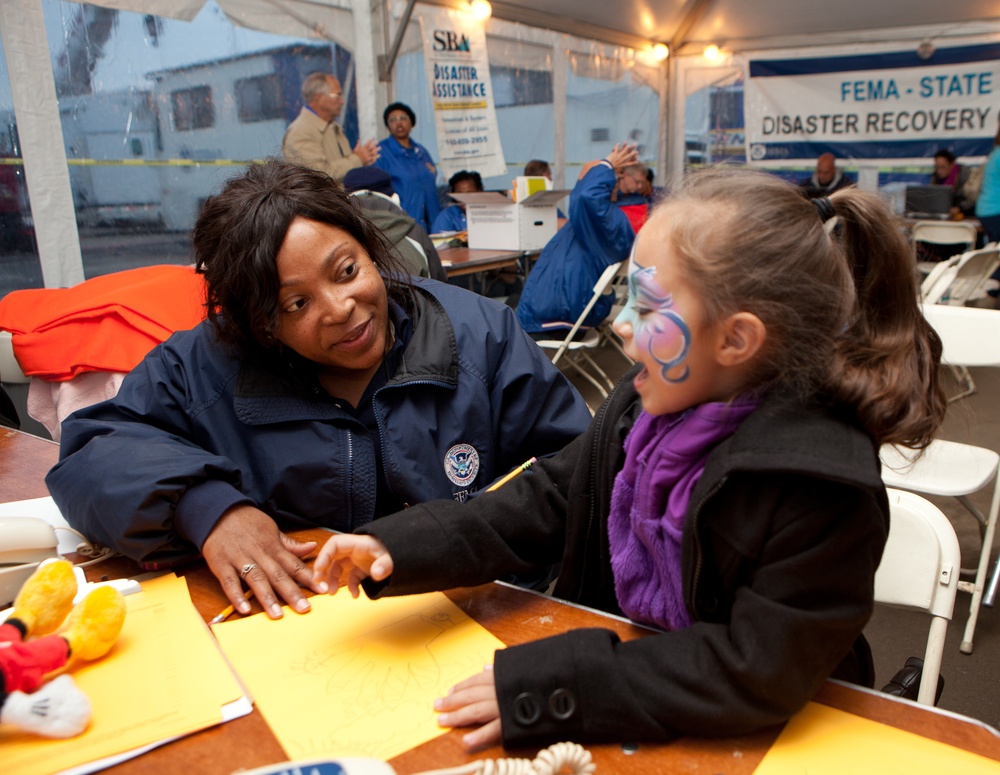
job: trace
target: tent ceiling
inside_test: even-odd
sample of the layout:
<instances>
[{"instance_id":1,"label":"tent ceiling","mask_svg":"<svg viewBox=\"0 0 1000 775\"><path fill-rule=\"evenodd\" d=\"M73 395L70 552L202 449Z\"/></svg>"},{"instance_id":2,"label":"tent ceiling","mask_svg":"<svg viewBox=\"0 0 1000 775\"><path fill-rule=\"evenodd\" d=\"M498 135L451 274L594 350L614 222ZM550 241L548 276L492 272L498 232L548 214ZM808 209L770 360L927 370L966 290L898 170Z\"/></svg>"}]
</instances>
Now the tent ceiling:
<instances>
[{"instance_id":1,"label":"tent ceiling","mask_svg":"<svg viewBox=\"0 0 1000 775\"><path fill-rule=\"evenodd\" d=\"M596 28L643 40L670 42L692 8L703 6L683 40L701 47L711 42L735 51L774 45L789 45L789 41L803 42L817 35L825 42L851 42L853 38L868 40L892 29L928 26L927 34L932 37L947 35L966 22L1000 20L1000 3L996 0L962 0L958 2L921 2L889 0L606 0L497 0L493 3L495 16L534 24L541 17L552 17L549 27L579 34L585 28Z\"/></svg>"}]
</instances>

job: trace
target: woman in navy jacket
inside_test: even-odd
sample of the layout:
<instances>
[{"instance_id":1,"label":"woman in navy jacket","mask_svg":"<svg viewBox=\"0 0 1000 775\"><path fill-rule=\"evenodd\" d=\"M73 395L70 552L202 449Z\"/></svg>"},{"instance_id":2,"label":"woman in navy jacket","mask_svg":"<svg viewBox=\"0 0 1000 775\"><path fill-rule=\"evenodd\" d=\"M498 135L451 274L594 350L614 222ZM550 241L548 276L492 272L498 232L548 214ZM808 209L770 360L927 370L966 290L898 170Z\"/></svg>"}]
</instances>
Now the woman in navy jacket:
<instances>
[{"instance_id":1,"label":"woman in navy jacket","mask_svg":"<svg viewBox=\"0 0 1000 775\"><path fill-rule=\"evenodd\" d=\"M301 612L309 609L299 585L313 587L302 559L316 545L296 542L281 531L319 525L347 532L409 504L440 497L462 500L528 458L557 451L586 428L591 417L582 399L520 328L509 308L464 290L427 280L411 286L378 231L327 175L277 161L250 168L207 202L193 234L198 265L208 284L209 320L191 331L177 333L154 351L126 378L116 398L78 411L64 423L60 459L46 481L66 519L90 538L147 565L169 564L202 555L239 611L247 610L242 583L248 584L271 616L281 616L279 596Z\"/></svg>"}]
</instances>

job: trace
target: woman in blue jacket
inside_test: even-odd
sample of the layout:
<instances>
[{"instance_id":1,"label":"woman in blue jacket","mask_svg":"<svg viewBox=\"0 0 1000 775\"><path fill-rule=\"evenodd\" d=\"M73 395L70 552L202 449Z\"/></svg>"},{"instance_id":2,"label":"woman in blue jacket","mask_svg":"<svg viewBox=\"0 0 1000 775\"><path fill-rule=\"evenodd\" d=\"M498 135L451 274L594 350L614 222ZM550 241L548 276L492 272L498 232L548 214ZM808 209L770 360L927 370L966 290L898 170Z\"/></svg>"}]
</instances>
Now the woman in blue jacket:
<instances>
[{"instance_id":1,"label":"woman in blue jacket","mask_svg":"<svg viewBox=\"0 0 1000 775\"><path fill-rule=\"evenodd\" d=\"M299 585L315 589L302 558L316 547L285 536L284 530L314 526L349 531L410 504L441 497L462 501L528 458L557 451L587 427L590 414L579 395L518 326L509 308L469 292L433 281L410 282L393 257L385 239L326 174L276 161L251 167L205 204L193 234L197 263L208 287L208 320L194 330L176 333L127 376L116 398L78 411L63 424L60 460L47 477L48 488L68 521L91 539L151 567L203 556L237 610L249 611L242 587L246 583L272 617L281 616L281 598L301 613L310 607Z\"/></svg>"},{"instance_id":2,"label":"woman in blue jacket","mask_svg":"<svg viewBox=\"0 0 1000 775\"><path fill-rule=\"evenodd\" d=\"M389 173L394 190L399 194L401 207L429 232L433 223L441 208L436 185L437 169L431 155L425 147L413 140L410 134L416 123L416 116L409 106L399 101L388 105L383 114L383 120L391 135L379 142L380 155L374 165Z\"/></svg>"}]
</instances>

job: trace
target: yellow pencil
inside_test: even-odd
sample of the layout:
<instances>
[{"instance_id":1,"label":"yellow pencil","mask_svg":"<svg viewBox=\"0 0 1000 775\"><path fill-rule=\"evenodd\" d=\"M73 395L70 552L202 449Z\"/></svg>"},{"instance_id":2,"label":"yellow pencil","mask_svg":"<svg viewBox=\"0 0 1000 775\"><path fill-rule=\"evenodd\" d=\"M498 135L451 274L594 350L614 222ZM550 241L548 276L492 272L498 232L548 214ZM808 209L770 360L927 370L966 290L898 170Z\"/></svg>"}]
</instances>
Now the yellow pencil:
<instances>
[{"instance_id":1,"label":"yellow pencil","mask_svg":"<svg viewBox=\"0 0 1000 775\"><path fill-rule=\"evenodd\" d=\"M210 625L222 622L227 618L235 611L235 607L231 604L222 611L209 622ZM251 588L244 593L244 599L249 600L253 597L254 593Z\"/></svg>"},{"instance_id":2,"label":"yellow pencil","mask_svg":"<svg viewBox=\"0 0 1000 775\"><path fill-rule=\"evenodd\" d=\"M536 462L536 458L534 456L510 472L494 484L489 487L486 491L489 492L495 491L510 481L518 476L529 468Z\"/></svg>"}]
</instances>

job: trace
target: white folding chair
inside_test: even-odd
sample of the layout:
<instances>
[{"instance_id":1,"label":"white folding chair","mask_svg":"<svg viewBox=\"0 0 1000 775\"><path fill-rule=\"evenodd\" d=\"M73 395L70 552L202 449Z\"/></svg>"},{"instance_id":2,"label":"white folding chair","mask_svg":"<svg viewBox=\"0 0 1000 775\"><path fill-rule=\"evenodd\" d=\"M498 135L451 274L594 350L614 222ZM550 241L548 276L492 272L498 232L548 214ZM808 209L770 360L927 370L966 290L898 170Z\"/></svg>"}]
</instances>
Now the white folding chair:
<instances>
[{"instance_id":1,"label":"white folding chair","mask_svg":"<svg viewBox=\"0 0 1000 775\"><path fill-rule=\"evenodd\" d=\"M952 402L976 393L976 387L967 367L987 367L1000 366L1000 310L924 303L920 306L925 317L941 338L943 347L942 362L953 367L962 386L962 391L948 399Z\"/></svg>"},{"instance_id":2,"label":"white folding chair","mask_svg":"<svg viewBox=\"0 0 1000 775\"><path fill-rule=\"evenodd\" d=\"M917 243L925 243L935 245L960 245L964 246L955 253L961 253L974 249L978 238L977 229L975 225L966 221L948 221L920 220L913 223L910 231L913 248L916 256ZM936 266L936 262L918 262L918 268L922 274L926 275Z\"/></svg>"},{"instance_id":3,"label":"white folding chair","mask_svg":"<svg viewBox=\"0 0 1000 775\"><path fill-rule=\"evenodd\" d=\"M571 367L598 390L601 395L606 398L610 390L614 388L614 383L606 373L586 351L598 348L601 343L601 333L599 327L591 328L579 339L574 338L597 301L607 292L620 267L623 262L617 262L608 266L594 284L592 296L583 311L564 338L556 339L535 340L537 344L544 349L554 351L552 362L558 365L561 360Z\"/></svg>"},{"instance_id":4,"label":"white folding chair","mask_svg":"<svg viewBox=\"0 0 1000 775\"><path fill-rule=\"evenodd\" d=\"M948 623L952 618L957 590L960 549L953 527L945 515L927 500L913 493L889 489L890 527L887 541L874 581L874 598L877 603L905 609L927 611L931 618L923 661L923 669L917 702L933 706L941 666Z\"/></svg>"},{"instance_id":5,"label":"white folding chair","mask_svg":"<svg viewBox=\"0 0 1000 775\"><path fill-rule=\"evenodd\" d=\"M976 568L962 572L975 577L973 581L958 581L958 591L971 593L970 612L960 646L962 653L971 654L974 647L974 636L989 571L990 556L1000 509L1000 454L985 448L943 440L935 439L918 458L912 450L885 444L879 452L882 463L882 478L887 486L924 494L954 497L976 518L980 528L981 547ZM988 486L992 482L993 490L989 512L985 516L970 500L968 496Z\"/></svg>"},{"instance_id":6,"label":"white folding chair","mask_svg":"<svg viewBox=\"0 0 1000 775\"><path fill-rule=\"evenodd\" d=\"M1000 249L995 242L981 249L969 251L941 262L934 267L921 284L921 301L928 304L947 304L953 306L963 306L969 301L984 296L988 280L1000 265Z\"/></svg>"},{"instance_id":7,"label":"white folding chair","mask_svg":"<svg viewBox=\"0 0 1000 775\"><path fill-rule=\"evenodd\" d=\"M622 342L611 326L628 302L628 272L629 262L623 261L619 266L618 270L612 279L610 286L615 295L615 301L608 316L598 327L601 337L599 347L609 346L619 354L631 365L633 361L624 351Z\"/></svg>"}]
</instances>

